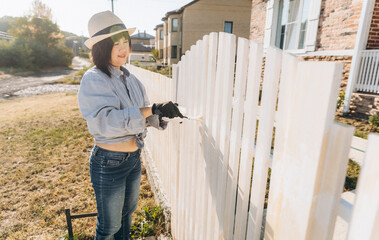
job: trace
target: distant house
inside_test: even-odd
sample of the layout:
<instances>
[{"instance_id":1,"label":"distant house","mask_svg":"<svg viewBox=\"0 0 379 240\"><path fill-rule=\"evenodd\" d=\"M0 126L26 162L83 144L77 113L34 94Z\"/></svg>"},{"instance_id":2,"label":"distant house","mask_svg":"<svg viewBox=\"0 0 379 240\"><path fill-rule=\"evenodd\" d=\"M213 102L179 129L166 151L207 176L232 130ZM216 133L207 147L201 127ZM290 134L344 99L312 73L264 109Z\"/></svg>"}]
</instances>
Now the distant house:
<instances>
[{"instance_id":1,"label":"distant house","mask_svg":"<svg viewBox=\"0 0 379 240\"><path fill-rule=\"evenodd\" d=\"M142 32L138 31L139 32L131 36L131 40L132 44L138 44L142 45L146 47L154 48L155 42L155 37L147 33L145 32L147 31Z\"/></svg>"},{"instance_id":2,"label":"distant house","mask_svg":"<svg viewBox=\"0 0 379 240\"><path fill-rule=\"evenodd\" d=\"M155 49L159 50L158 51L159 57L161 59L163 59L164 43L164 28L163 30L164 25L162 24L160 24L156 26L154 30L156 31L155 44Z\"/></svg>"},{"instance_id":3,"label":"distant house","mask_svg":"<svg viewBox=\"0 0 379 240\"><path fill-rule=\"evenodd\" d=\"M132 44L132 52L135 53L152 53L150 52L154 49L150 47L145 46L140 43L134 43L136 44Z\"/></svg>"},{"instance_id":4,"label":"distant house","mask_svg":"<svg viewBox=\"0 0 379 240\"><path fill-rule=\"evenodd\" d=\"M13 38L13 36L12 36L6 32L0 31L0 40L3 39L8 40L12 40Z\"/></svg>"},{"instance_id":5,"label":"distant house","mask_svg":"<svg viewBox=\"0 0 379 240\"><path fill-rule=\"evenodd\" d=\"M298 56L307 61L336 61L345 63L341 84L341 92L345 92L345 103L344 112L348 112L351 98L353 107L358 111L370 114L379 113L379 56L379 0L290 0L270 0L266 1L258 0L252 0L250 39L264 44L265 48L269 46L275 46ZM356 106L361 105L360 110ZM363 106L367 107L363 110Z\"/></svg>"},{"instance_id":6,"label":"distant house","mask_svg":"<svg viewBox=\"0 0 379 240\"><path fill-rule=\"evenodd\" d=\"M156 38L155 43L158 50L160 59L162 59L164 64L170 65L178 62L183 54L193 45L204 36L212 32L227 32L232 33L239 37L249 38L249 32L251 8L252 0L195 0L174 11L167 12L164 18L162 18L163 24L157 25L156 30Z\"/></svg>"}]
</instances>

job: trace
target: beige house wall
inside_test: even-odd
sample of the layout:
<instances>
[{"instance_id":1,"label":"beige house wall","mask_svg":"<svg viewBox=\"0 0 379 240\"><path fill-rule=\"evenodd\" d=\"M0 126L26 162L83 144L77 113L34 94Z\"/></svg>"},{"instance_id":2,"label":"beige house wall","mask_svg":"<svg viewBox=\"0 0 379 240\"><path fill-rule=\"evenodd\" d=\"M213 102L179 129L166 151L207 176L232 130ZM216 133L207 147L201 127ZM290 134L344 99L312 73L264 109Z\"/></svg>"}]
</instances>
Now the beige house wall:
<instances>
[{"instance_id":1,"label":"beige house wall","mask_svg":"<svg viewBox=\"0 0 379 240\"><path fill-rule=\"evenodd\" d=\"M183 40L182 53L190 49L191 45L195 44L197 40L201 40L203 36L208 34L211 32L224 32L224 25L225 21L229 21L233 22L233 29L232 33L239 37L249 38L250 19L251 11L251 0L236 0L232 1L228 0L202 0L192 5L186 7L183 13Z\"/></svg>"},{"instance_id":2,"label":"beige house wall","mask_svg":"<svg viewBox=\"0 0 379 240\"><path fill-rule=\"evenodd\" d=\"M160 32L163 28L163 26L161 27L157 27L156 30L155 44L155 48L158 50L159 58L162 59L163 59L163 55L161 55L161 50L165 49L164 48L164 39L160 39Z\"/></svg>"},{"instance_id":3,"label":"beige house wall","mask_svg":"<svg viewBox=\"0 0 379 240\"><path fill-rule=\"evenodd\" d=\"M173 14L168 17L168 39L170 40L167 46L168 56L170 58L171 58L171 64L175 64L178 62L180 58L179 53L180 55L179 51L182 46L181 45L181 20L181 14ZM179 19L178 20L178 30L175 32L172 31L172 21L175 18ZM172 59L171 56L172 46L177 46L177 58Z\"/></svg>"}]
</instances>

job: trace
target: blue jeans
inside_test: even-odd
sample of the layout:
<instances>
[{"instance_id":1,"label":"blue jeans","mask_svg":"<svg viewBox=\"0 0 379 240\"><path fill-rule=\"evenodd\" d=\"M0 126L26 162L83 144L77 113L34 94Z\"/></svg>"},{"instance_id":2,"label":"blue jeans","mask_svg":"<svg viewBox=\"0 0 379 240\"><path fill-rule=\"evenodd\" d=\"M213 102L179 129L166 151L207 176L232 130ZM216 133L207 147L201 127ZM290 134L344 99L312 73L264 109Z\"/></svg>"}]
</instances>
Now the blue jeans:
<instances>
[{"instance_id":1,"label":"blue jeans","mask_svg":"<svg viewBox=\"0 0 379 240\"><path fill-rule=\"evenodd\" d=\"M106 240L110 239L121 240L128 240L131 225L132 213L136 210L139 196L139 192L141 177L141 172L140 149L135 152L128 153L109 151L101 148L95 145L91 152L90 161L90 170L91 180L95 193L97 208L97 222L95 240Z\"/></svg>"}]
</instances>

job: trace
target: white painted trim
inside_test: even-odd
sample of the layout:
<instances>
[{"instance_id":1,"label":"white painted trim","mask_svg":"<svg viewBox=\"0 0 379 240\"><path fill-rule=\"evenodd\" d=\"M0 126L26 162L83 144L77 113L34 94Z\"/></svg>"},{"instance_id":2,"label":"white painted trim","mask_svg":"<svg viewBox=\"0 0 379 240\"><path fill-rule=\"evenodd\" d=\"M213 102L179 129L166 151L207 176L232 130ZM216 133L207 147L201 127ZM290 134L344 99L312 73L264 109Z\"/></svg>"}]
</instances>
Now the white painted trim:
<instances>
[{"instance_id":1,"label":"white painted trim","mask_svg":"<svg viewBox=\"0 0 379 240\"><path fill-rule=\"evenodd\" d=\"M308 52L301 54L296 54L299 56L353 56L353 50L334 50L330 51L322 51Z\"/></svg>"},{"instance_id":2,"label":"white painted trim","mask_svg":"<svg viewBox=\"0 0 379 240\"><path fill-rule=\"evenodd\" d=\"M360 16L358 31L355 43L354 51L350 70L349 75L345 96L343 111L343 113L347 113L349 111L351 98L358 75L360 62L361 62L361 57L362 51L366 48L369 31L371 23L372 15L375 5L375 1L371 0L364 0L362 4L362 8Z\"/></svg>"},{"instance_id":3,"label":"white painted trim","mask_svg":"<svg viewBox=\"0 0 379 240\"><path fill-rule=\"evenodd\" d=\"M321 0L312 0L310 6L310 10L308 14L308 21L312 25L312 21L313 22L317 23L317 26L312 26L308 26L304 44L304 49L290 50L284 50L287 52L295 54L301 53L305 53L310 50L314 51L316 43L318 24L321 8ZM264 47L265 51L270 46L275 46L275 42L277 31L277 22L278 14L279 0L268 0L266 7L266 21L265 26ZM314 30L315 32L310 33Z\"/></svg>"}]
</instances>

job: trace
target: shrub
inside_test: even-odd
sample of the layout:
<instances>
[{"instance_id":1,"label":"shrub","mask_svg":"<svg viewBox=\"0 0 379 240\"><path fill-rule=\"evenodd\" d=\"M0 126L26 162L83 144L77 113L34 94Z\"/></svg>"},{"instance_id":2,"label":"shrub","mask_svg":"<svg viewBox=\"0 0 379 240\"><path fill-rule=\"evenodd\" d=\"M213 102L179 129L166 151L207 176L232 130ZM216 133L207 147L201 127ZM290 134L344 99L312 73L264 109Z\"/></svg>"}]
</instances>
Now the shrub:
<instances>
[{"instance_id":1,"label":"shrub","mask_svg":"<svg viewBox=\"0 0 379 240\"><path fill-rule=\"evenodd\" d=\"M143 238L148 236L159 235L164 230L165 224L164 216L163 211L160 206L152 208L146 207L145 206L143 216L141 216L137 219L136 219L131 227L130 235L131 239Z\"/></svg>"},{"instance_id":2,"label":"shrub","mask_svg":"<svg viewBox=\"0 0 379 240\"><path fill-rule=\"evenodd\" d=\"M33 62L34 58L32 54L32 50L27 43L13 41L9 42L4 40L0 42L0 67L22 68L27 69L33 69Z\"/></svg>"},{"instance_id":3,"label":"shrub","mask_svg":"<svg viewBox=\"0 0 379 240\"><path fill-rule=\"evenodd\" d=\"M379 114L378 114L371 116L368 121L369 121L370 124L373 130L379 132Z\"/></svg>"},{"instance_id":4,"label":"shrub","mask_svg":"<svg viewBox=\"0 0 379 240\"><path fill-rule=\"evenodd\" d=\"M342 106L345 98L345 92L340 92L338 97L337 104L337 110Z\"/></svg>"}]
</instances>

